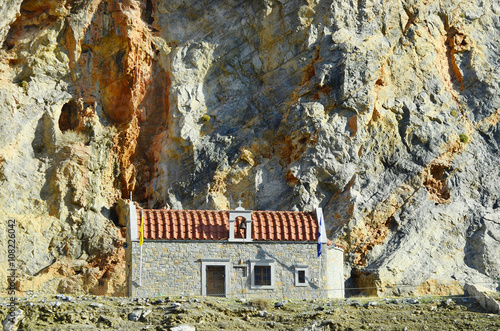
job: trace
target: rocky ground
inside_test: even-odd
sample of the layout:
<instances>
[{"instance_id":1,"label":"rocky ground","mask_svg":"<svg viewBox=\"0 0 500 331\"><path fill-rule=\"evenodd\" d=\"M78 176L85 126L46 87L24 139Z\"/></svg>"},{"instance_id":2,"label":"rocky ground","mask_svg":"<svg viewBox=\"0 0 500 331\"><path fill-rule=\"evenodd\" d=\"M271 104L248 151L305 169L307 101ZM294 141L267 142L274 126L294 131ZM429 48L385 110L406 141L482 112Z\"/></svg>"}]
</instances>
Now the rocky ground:
<instances>
[{"instance_id":1,"label":"rocky ground","mask_svg":"<svg viewBox=\"0 0 500 331\"><path fill-rule=\"evenodd\" d=\"M19 299L17 308L23 310L24 318L18 324L19 330L83 330L87 329L144 330L181 330L180 326L184 326L183 330L261 330L265 329L288 330L355 330L364 329L387 330L500 330L500 315L485 312L475 300L464 296L444 297L380 298L359 298L305 301L289 300L267 300L259 299L249 300L229 298L195 297L135 299L127 298L87 296L74 297L58 295L41 298L34 296ZM0 306L0 318L5 321L8 312L7 303L9 299L4 297Z\"/></svg>"},{"instance_id":2,"label":"rocky ground","mask_svg":"<svg viewBox=\"0 0 500 331\"><path fill-rule=\"evenodd\" d=\"M345 247L347 286L371 288L367 295L459 295L466 281L496 290L500 276L500 100L500 1L418 0L273 0L257 1L235 0L2 0L0 8L0 293L7 288L8 250L6 233L9 222L15 221L16 265L19 276L18 290L52 293L124 295L126 288L123 236L117 224L116 207L120 199L132 197L143 207L182 209L233 209L241 199L245 208L255 210L310 210L319 205L324 211L328 239ZM393 292L397 284L418 284L415 292Z\"/></svg>"}]
</instances>

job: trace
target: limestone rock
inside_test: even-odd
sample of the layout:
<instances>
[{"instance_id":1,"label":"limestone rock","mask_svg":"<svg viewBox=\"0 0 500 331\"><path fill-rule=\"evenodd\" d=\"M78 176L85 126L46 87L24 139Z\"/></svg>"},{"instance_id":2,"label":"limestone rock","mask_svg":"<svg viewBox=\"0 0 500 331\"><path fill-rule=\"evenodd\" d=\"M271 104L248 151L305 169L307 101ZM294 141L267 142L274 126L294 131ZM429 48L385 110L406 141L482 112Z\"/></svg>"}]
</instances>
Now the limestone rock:
<instances>
[{"instance_id":1,"label":"limestone rock","mask_svg":"<svg viewBox=\"0 0 500 331\"><path fill-rule=\"evenodd\" d=\"M346 247L346 287L374 289L368 294L389 295L462 293L464 282L477 282L494 289L499 276L500 136L498 129L500 102L500 59L495 42L500 38L499 6L493 1L471 2L414 0L409 2L372 0L353 5L345 0L247 2L242 0L198 1L33 1L7 0L0 10L0 226L5 229L8 219L16 220L16 255L20 289L53 292L124 295L126 291L122 225L116 214L118 200L131 197L145 208L232 209L240 199L248 209L307 210L322 206L330 239ZM0 279L6 279L7 261L1 260Z\"/></svg>"},{"instance_id":2,"label":"limestone rock","mask_svg":"<svg viewBox=\"0 0 500 331\"><path fill-rule=\"evenodd\" d=\"M141 315L141 318L145 319L146 317L152 313L152 310L151 309L147 309L143 311Z\"/></svg>"},{"instance_id":3,"label":"limestone rock","mask_svg":"<svg viewBox=\"0 0 500 331\"><path fill-rule=\"evenodd\" d=\"M3 330L6 331L14 331L18 330L18 325L22 320L24 317L24 312L20 309L18 309L8 314L3 322Z\"/></svg>"},{"instance_id":4,"label":"limestone rock","mask_svg":"<svg viewBox=\"0 0 500 331\"><path fill-rule=\"evenodd\" d=\"M285 306L286 302L286 300L281 300L283 301L276 302L274 305L275 308L283 308Z\"/></svg>"},{"instance_id":5,"label":"limestone rock","mask_svg":"<svg viewBox=\"0 0 500 331\"><path fill-rule=\"evenodd\" d=\"M172 331L194 331L197 329L193 326L185 324L181 324L170 328L169 330Z\"/></svg>"},{"instance_id":6,"label":"limestone rock","mask_svg":"<svg viewBox=\"0 0 500 331\"><path fill-rule=\"evenodd\" d=\"M19 15L19 11L21 6L22 0L6 0L3 5L0 9L0 41L4 41L7 34L9 30L9 26L13 23L17 15Z\"/></svg>"},{"instance_id":7,"label":"limestone rock","mask_svg":"<svg viewBox=\"0 0 500 331\"><path fill-rule=\"evenodd\" d=\"M472 284L465 284L464 288L464 292L468 295L476 300L483 308L492 313L500 314L500 304L493 298L487 294L487 289L476 286Z\"/></svg>"},{"instance_id":8,"label":"limestone rock","mask_svg":"<svg viewBox=\"0 0 500 331\"><path fill-rule=\"evenodd\" d=\"M140 318L143 312L143 310L141 309L135 309L128 315L128 319L131 321L138 321Z\"/></svg>"}]
</instances>

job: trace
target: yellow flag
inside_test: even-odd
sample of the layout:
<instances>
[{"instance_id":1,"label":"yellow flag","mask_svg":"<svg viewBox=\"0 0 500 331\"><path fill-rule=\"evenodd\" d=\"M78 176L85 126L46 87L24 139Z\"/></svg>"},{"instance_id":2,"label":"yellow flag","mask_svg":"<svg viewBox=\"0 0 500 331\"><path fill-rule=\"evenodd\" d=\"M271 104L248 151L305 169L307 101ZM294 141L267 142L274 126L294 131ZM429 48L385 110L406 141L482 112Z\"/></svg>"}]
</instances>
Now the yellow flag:
<instances>
[{"instance_id":1,"label":"yellow flag","mask_svg":"<svg viewBox=\"0 0 500 331\"><path fill-rule=\"evenodd\" d=\"M141 210L141 215L140 232L140 236L139 245L141 246L143 245L144 229L144 222L143 213Z\"/></svg>"}]
</instances>

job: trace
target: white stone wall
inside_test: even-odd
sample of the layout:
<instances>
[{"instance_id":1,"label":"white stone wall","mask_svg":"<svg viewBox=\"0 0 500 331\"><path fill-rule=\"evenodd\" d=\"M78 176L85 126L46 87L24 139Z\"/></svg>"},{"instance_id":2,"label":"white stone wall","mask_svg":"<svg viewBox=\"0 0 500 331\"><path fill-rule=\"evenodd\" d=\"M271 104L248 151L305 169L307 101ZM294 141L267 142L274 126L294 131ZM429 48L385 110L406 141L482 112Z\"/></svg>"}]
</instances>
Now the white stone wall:
<instances>
[{"instance_id":1,"label":"white stone wall","mask_svg":"<svg viewBox=\"0 0 500 331\"><path fill-rule=\"evenodd\" d=\"M327 278L333 275L332 268L342 268L341 260L337 266L327 266L326 261L337 263L339 259L329 259L332 249L323 249L323 257L317 258L316 243L271 243L263 242L243 243L184 241L145 241L143 245L143 260L142 283L139 287L140 253L138 242L132 242L131 248L131 260L127 262L132 266L129 294L134 297L169 296L196 296L202 294L201 282L201 259L229 259L230 264L229 273L229 288L226 292L228 296L252 298L308 298L331 297L333 292L326 289L335 283ZM250 266L249 260L270 259L275 261L274 289L251 289ZM294 265L308 266L308 273L307 286L295 286L294 279ZM320 268L320 259L324 264ZM320 270L322 275L320 280Z\"/></svg>"},{"instance_id":2,"label":"white stone wall","mask_svg":"<svg viewBox=\"0 0 500 331\"><path fill-rule=\"evenodd\" d=\"M329 247L328 251L327 260L327 273L326 277L327 281L326 289L328 298L344 298L344 294L345 290L344 285L343 265L344 257L344 250L340 248L336 247Z\"/></svg>"}]
</instances>

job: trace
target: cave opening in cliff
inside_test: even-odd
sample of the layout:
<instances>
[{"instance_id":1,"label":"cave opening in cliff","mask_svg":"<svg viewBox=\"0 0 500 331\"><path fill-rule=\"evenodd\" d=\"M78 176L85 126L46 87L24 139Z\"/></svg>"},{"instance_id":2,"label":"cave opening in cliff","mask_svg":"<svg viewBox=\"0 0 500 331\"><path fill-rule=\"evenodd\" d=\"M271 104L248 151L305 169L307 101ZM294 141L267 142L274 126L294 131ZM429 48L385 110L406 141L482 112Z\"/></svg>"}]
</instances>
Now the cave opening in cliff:
<instances>
[{"instance_id":1,"label":"cave opening in cliff","mask_svg":"<svg viewBox=\"0 0 500 331\"><path fill-rule=\"evenodd\" d=\"M154 19L152 15L153 11L153 5L151 0L147 0L146 3L146 7L142 14L142 17L143 21L150 25L154 22Z\"/></svg>"},{"instance_id":2,"label":"cave opening in cliff","mask_svg":"<svg viewBox=\"0 0 500 331\"><path fill-rule=\"evenodd\" d=\"M79 124L78 111L78 104L73 100L71 100L63 106L61 112L58 123L60 128L61 132L65 132L69 130L73 131L77 129Z\"/></svg>"},{"instance_id":3,"label":"cave opening in cliff","mask_svg":"<svg viewBox=\"0 0 500 331\"><path fill-rule=\"evenodd\" d=\"M447 173L449 169L446 165L438 164L432 164L428 171L428 174L425 179L423 184L429 193L432 200L434 200L438 203L449 203L451 196L450 191L446 182L448 175Z\"/></svg>"}]
</instances>

